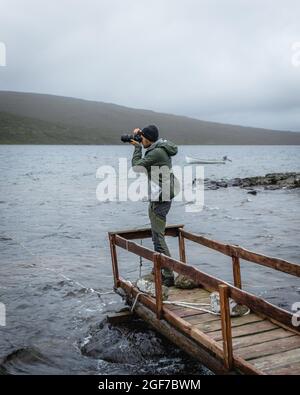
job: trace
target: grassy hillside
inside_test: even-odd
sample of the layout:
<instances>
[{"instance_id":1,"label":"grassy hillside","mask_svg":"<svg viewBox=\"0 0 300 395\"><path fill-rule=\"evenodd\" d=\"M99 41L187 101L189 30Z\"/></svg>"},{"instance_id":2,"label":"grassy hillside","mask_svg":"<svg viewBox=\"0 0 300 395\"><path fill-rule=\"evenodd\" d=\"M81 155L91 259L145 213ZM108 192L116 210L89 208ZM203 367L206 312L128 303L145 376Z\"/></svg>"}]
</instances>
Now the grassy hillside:
<instances>
[{"instance_id":1,"label":"grassy hillside","mask_svg":"<svg viewBox=\"0 0 300 395\"><path fill-rule=\"evenodd\" d=\"M120 134L131 131L135 127L142 127L153 122L160 128L161 136L174 140L179 144L300 144L300 133L245 127L202 121L186 117L160 113L147 110L134 109L107 103L84 100L51 95L0 91L0 143L7 144L120 144Z\"/></svg>"}]
</instances>

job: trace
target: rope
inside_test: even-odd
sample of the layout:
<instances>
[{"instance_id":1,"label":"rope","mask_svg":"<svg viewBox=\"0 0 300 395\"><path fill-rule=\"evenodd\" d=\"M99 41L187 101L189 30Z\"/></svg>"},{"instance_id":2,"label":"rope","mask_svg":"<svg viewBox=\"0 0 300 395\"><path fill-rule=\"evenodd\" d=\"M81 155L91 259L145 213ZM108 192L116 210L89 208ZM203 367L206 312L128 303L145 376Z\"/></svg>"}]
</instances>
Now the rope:
<instances>
[{"instance_id":1,"label":"rope","mask_svg":"<svg viewBox=\"0 0 300 395\"><path fill-rule=\"evenodd\" d=\"M211 306L210 304L202 303L195 303L180 301L163 301L164 304L172 304L181 307L185 307L196 310L206 312L211 314L220 316L221 314L208 309L206 309L196 306ZM235 315L238 316L244 316L250 313L250 309L248 307L248 309L245 313L240 315Z\"/></svg>"},{"instance_id":2,"label":"rope","mask_svg":"<svg viewBox=\"0 0 300 395\"><path fill-rule=\"evenodd\" d=\"M130 311L131 311L131 313L133 312L139 297L139 296L143 294L149 296L147 293L140 291L142 292L137 293L137 294L136 296L133 304Z\"/></svg>"},{"instance_id":3,"label":"rope","mask_svg":"<svg viewBox=\"0 0 300 395\"><path fill-rule=\"evenodd\" d=\"M198 303L200 304L194 303L185 302L177 301L165 301L162 303L166 304L170 304L182 307L185 307L199 311L201 311L213 314L213 315L217 315L219 316L220 314L205 308L197 307L195 306L202 306L200 305L210 306L210 304L206 304Z\"/></svg>"}]
</instances>

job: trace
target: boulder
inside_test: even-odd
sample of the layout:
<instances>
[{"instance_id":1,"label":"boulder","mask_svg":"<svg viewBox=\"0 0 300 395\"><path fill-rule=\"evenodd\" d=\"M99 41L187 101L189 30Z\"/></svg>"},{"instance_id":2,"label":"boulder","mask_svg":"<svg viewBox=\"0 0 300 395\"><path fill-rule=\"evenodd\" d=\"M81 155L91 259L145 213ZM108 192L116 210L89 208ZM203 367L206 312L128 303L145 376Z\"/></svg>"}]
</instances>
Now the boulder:
<instances>
[{"instance_id":1,"label":"boulder","mask_svg":"<svg viewBox=\"0 0 300 395\"><path fill-rule=\"evenodd\" d=\"M195 282L194 280L189 277L188 277L184 275L180 274L176 277L175 281L175 285L177 288L184 289L191 289L199 287Z\"/></svg>"}]
</instances>

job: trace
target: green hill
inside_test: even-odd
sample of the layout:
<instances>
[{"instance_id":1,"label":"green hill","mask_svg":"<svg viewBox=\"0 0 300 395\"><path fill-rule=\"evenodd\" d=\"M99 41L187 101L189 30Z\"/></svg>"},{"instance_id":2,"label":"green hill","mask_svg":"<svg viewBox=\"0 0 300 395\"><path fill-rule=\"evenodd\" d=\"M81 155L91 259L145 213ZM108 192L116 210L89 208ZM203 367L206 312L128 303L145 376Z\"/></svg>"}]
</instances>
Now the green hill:
<instances>
[{"instance_id":1,"label":"green hill","mask_svg":"<svg viewBox=\"0 0 300 395\"><path fill-rule=\"evenodd\" d=\"M136 127L142 127L153 122L160 128L161 136L174 140L178 144L267 144L300 145L300 132L278 131L208 122L181 116L125 107L113 104L71 98L59 96L29 93L0 91L0 143L5 144L120 144L120 134L129 132Z\"/></svg>"}]
</instances>

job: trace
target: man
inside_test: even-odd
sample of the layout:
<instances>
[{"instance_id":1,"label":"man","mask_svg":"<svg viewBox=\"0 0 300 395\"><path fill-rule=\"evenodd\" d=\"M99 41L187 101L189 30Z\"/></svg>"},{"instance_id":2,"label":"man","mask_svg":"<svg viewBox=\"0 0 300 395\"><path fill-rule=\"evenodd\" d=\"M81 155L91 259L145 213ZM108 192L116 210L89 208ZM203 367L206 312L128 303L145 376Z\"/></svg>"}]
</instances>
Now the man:
<instances>
[{"instance_id":1,"label":"man","mask_svg":"<svg viewBox=\"0 0 300 395\"><path fill-rule=\"evenodd\" d=\"M159 138L159 133L158 128L154 125L149 125L142 130L138 128L134 129L133 133L141 136L141 144L132 139L130 143L136 146L132 158L132 167L140 166L146 170L151 191L156 188L156 196L150 192L150 200L148 212L151 225L152 234L152 238L154 246L154 250L169 256L171 255L165 240L165 234L166 218L171 206L172 199L175 195L174 186L175 177L172 171L172 161L171 157L177 154L178 149L176 145L169 141ZM174 284L174 275L171 269L164 268L162 271L162 280L164 285L171 286ZM151 177L159 169L163 169L155 180ZM142 146L146 149L144 157L142 159Z\"/></svg>"}]
</instances>

